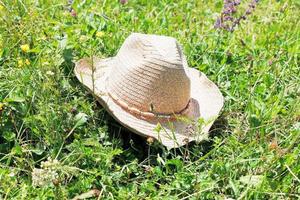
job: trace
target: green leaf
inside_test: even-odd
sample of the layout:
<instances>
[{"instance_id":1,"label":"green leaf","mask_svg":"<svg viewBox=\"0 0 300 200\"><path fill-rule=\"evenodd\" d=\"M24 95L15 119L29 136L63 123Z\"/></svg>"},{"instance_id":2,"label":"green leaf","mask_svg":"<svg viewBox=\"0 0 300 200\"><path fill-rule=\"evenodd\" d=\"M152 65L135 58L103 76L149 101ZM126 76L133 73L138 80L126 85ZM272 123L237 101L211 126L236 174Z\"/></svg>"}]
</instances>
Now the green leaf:
<instances>
[{"instance_id":1,"label":"green leaf","mask_svg":"<svg viewBox=\"0 0 300 200\"><path fill-rule=\"evenodd\" d=\"M15 138L15 133L11 132L4 132L3 134L3 138L8 141L13 141Z\"/></svg>"},{"instance_id":2,"label":"green leaf","mask_svg":"<svg viewBox=\"0 0 300 200\"><path fill-rule=\"evenodd\" d=\"M42 155L45 151L46 148L43 144L39 143L35 146L35 147L30 150L37 155Z\"/></svg>"},{"instance_id":3,"label":"green leaf","mask_svg":"<svg viewBox=\"0 0 300 200\"><path fill-rule=\"evenodd\" d=\"M12 102L18 102L18 103L26 101L25 100L25 98L23 97L17 96L14 96L4 99L4 102L9 102L7 103Z\"/></svg>"},{"instance_id":4,"label":"green leaf","mask_svg":"<svg viewBox=\"0 0 300 200\"><path fill-rule=\"evenodd\" d=\"M17 144L12 150L12 153L16 155L22 155L22 147L21 146Z\"/></svg>"},{"instance_id":5,"label":"green leaf","mask_svg":"<svg viewBox=\"0 0 300 200\"><path fill-rule=\"evenodd\" d=\"M76 125L75 123L75 128L79 127L80 126L81 126L87 122L87 115L84 113L80 113L82 112L78 113L75 117Z\"/></svg>"},{"instance_id":6,"label":"green leaf","mask_svg":"<svg viewBox=\"0 0 300 200\"><path fill-rule=\"evenodd\" d=\"M88 138L84 140L83 143L86 147L87 146L99 147L100 145L97 139L93 138Z\"/></svg>"},{"instance_id":7,"label":"green leaf","mask_svg":"<svg viewBox=\"0 0 300 200\"><path fill-rule=\"evenodd\" d=\"M166 164L167 168L171 169L171 166L175 166L176 170L179 171L181 170L183 166L183 162L178 158L174 159L172 159L167 161Z\"/></svg>"}]
</instances>

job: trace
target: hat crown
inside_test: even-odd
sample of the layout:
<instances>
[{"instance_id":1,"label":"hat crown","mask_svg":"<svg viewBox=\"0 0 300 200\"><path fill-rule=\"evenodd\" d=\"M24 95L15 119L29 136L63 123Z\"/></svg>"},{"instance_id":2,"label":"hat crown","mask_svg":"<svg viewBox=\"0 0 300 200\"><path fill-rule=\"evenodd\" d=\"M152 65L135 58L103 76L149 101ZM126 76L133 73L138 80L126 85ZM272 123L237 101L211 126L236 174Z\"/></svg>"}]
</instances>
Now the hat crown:
<instances>
[{"instance_id":1,"label":"hat crown","mask_svg":"<svg viewBox=\"0 0 300 200\"><path fill-rule=\"evenodd\" d=\"M182 48L175 39L171 37L133 33L126 39L115 58L113 64L110 75L108 78L108 92L120 102L124 105L142 112L149 112L161 114L169 114L178 113L187 107L190 97L190 80L186 72L187 62L182 52Z\"/></svg>"}]
</instances>

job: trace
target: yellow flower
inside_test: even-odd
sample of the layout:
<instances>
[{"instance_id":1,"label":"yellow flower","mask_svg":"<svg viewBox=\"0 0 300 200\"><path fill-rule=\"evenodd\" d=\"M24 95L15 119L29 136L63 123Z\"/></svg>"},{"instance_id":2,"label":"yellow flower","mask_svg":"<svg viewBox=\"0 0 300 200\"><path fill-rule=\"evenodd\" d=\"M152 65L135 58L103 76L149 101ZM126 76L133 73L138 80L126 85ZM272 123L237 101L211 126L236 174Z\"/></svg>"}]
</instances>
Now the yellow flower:
<instances>
[{"instance_id":1,"label":"yellow flower","mask_svg":"<svg viewBox=\"0 0 300 200\"><path fill-rule=\"evenodd\" d=\"M106 34L102 31L98 31L96 34L96 36L100 38L104 36Z\"/></svg>"},{"instance_id":2,"label":"yellow flower","mask_svg":"<svg viewBox=\"0 0 300 200\"><path fill-rule=\"evenodd\" d=\"M1 112L4 108L4 104L0 102L0 110Z\"/></svg>"},{"instance_id":3,"label":"yellow flower","mask_svg":"<svg viewBox=\"0 0 300 200\"><path fill-rule=\"evenodd\" d=\"M26 65L30 65L30 61L27 59L26 58L25 63Z\"/></svg>"},{"instance_id":4,"label":"yellow flower","mask_svg":"<svg viewBox=\"0 0 300 200\"><path fill-rule=\"evenodd\" d=\"M3 7L0 3L0 11L4 10L4 5Z\"/></svg>"},{"instance_id":5,"label":"yellow flower","mask_svg":"<svg viewBox=\"0 0 300 200\"><path fill-rule=\"evenodd\" d=\"M17 64L18 62L18 67L22 67L23 65L24 64L22 59L18 59Z\"/></svg>"},{"instance_id":6,"label":"yellow flower","mask_svg":"<svg viewBox=\"0 0 300 200\"><path fill-rule=\"evenodd\" d=\"M23 44L25 45L21 45L21 50L26 53L27 52L31 49L30 48L28 44Z\"/></svg>"},{"instance_id":7,"label":"yellow flower","mask_svg":"<svg viewBox=\"0 0 300 200\"><path fill-rule=\"evenodd\" d=\"M42 40L46 40L47 38L45 35L41 36L40 40L41 39Z\"/></svg>"},{"instance_id":8,"label":"yellow flower","mask_svg":"<svg viewBox=\"0 0 300 200\"><path fill-rule=\"evenodd\" d=\"M81 35L79 39L81 43L82 42L86 42L84 41L88 40L88 37L84 35Z\"/></svg>"}]
</instances>

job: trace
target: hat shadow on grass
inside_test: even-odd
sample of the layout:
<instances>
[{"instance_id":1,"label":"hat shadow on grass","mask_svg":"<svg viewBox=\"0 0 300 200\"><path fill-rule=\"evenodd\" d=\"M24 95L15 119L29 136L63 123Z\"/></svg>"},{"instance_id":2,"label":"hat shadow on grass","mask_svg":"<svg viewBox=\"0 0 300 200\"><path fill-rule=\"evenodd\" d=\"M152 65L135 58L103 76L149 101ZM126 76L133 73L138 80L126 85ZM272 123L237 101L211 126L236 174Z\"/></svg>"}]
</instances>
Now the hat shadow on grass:
<instances>
[{"instance_id":1,"label":"hat shadow on grass","mask_svg":"<svg viewBox=\"0 0 300 200\"><path fill-rule=\"evenodd\" d=\"M120 146L123 148L121 149L130 151L135 154L137 159L141 162L146 159L150 159L149 155L155 156L152 158L156 159L156 155L159 154L161 155L164 151L168 151L166 147L157 141L150 145L147 142L147 138L141 136L132 132L122 125L112 117L105 111L106 118L108 121L108 130L110 138L120 140ZM216 120L212 126L210 130L208 140L201 141L200 143L193 141L184 146L178 148L174 148L170 150L169 159L174 155L178 155L184 157L189 156L186 154L195 154L194 156L190 156L190 159L199 159L199 155L198 152L201 152L201 156L203 156L209 152L213 147L214 142L212 141L216 137L225 137L228 124L227 120L222 113ZM101 107L100 103L97 105ZM150 149L150 155L149 154L149 147Z\"/></svg>"}]
</instances>

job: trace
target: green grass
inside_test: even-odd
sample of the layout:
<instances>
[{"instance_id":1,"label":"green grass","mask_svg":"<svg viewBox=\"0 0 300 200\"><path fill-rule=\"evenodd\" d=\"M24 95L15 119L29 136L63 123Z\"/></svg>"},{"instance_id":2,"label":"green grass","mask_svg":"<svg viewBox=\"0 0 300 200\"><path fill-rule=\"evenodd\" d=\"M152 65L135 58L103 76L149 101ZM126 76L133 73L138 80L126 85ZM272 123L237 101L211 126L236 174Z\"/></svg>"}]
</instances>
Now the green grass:
<instances>
[{"instance_id":1,"label":"green grass","mask_svg":"<svg viewBox=\"0 0 300 200\"><path fill-rule=\"evenodd\" d=\"M0 0L0 163L0 199L68 199L92 189L98 189L103 199L268 199L293 199L300 198L300 77L299 57L300 47L299 1L261 1L253 14L232 33L214 29L213 25L222 8L222 1L205 1L129 0L128 4L122 5L117 1L75 1L73 6L77 13L76 17L71 16L66 7L67 1L51 0ZM107 57L115 55L123 41L132 32L154 33L173 36L182 44L190 66L202 71L219 86L225 98L225 105L221 115L212 130L211 140L200 144L191 144L187 147L169 151L158 144L148 146L145 141L138 136L125 130L110 117L73 75L74 61L85 56L97 55L103 57ZM32 170L43 167L48 158L57 159L59 163L53 164L52 172L56 174L52 183L37 187L32 181ZM24 53L20 47L27 43L31 49ZM97 31L102 31L105 35L96 37Z\"/></svg>"}]
</instances>

